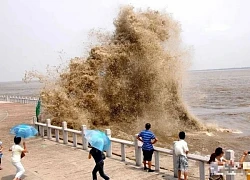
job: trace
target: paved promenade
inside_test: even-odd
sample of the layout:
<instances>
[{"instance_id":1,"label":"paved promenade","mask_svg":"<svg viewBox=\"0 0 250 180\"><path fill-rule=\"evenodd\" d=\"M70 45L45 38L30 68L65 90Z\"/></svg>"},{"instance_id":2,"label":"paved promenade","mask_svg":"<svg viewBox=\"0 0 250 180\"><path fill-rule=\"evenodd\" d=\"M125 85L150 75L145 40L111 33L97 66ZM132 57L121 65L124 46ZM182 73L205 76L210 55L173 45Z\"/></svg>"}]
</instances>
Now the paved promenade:
<instances>
[{"instance_id":1,"label":"paved promenade","mask_svg":"<svg viewBox=\"0 0 250 180\"><path fill-rule=\"evenodd\" d=\"M26 171L24 178L24 180L59 180L63 179L86 180L91 180L91 173L94 166L94 161L88 159L88 152L80 149L74 148L69 145L65 145L51 141L43 139L39 137L38 138L30 139L26 141L29 152L22 161ZM0 171L0 180L12 180L15 174L15 170L10 161L11 153L7 150L12 144L13 140L13 136L9 134L9 131L12 126L22 123L32 123L32 117L34 114L35 106L26 104L4 103L0 103L0 139L3 143L4 149L4 156L2 160L2 164L3 170ZM118 161L120 157L113 156L112 158L107 158L105 161L105 173L110 176L110 179L117 180L155 180L160 179L169 180L173 180L172 173L171 171L163 171L160 173L152 173L144 172L141 168L134 166L134 162L128 160L125 162ZM102 179L99 176L98 179Z\"/></svg>"}]
</instances>

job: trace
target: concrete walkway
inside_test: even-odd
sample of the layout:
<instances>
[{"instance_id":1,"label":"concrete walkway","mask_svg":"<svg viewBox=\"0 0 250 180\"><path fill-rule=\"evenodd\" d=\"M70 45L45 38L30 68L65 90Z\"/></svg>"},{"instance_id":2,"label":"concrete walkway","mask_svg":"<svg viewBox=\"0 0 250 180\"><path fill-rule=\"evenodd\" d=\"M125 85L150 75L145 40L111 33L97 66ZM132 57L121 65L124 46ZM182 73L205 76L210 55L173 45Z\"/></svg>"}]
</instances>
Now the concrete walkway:
<instances>
[{"instance_id":1,"label":"concrete walkway","mask_svg":"<svg viewBox=\"0 0 250 180\"><path fill-rule=\"evenodd\" d=\"M86 180L91 180L91 173L94 166L94 161L88 159L88 152L78 148L74 148L69 145L65 145L44 139L37 137L39 138L30 139L26 141L29 152L24 158L22 162L26 170L23 180L59 180L63 179ZM12 144L13 140L13 136L9 134L9 129L16 124L25 123L32 123L32 117L34 114L35 106L33 105L9 103L0 103L0 139L3 143L5 149L2 164L3 170L0 171L0 180L12 180L15 174L15 170L10 161L11 153L7 150ZM134 166L134 162L128 160L125 162L118 161L120 157L113 156L112 158L107 158L105 161L105 172L112 180L156 180L158 179L173 180L172 173L171 171L163 171L160 173L151 173L145 172L139 167ZM102 179L99 176L98 179Z\"/></svg>"}]
</instances>

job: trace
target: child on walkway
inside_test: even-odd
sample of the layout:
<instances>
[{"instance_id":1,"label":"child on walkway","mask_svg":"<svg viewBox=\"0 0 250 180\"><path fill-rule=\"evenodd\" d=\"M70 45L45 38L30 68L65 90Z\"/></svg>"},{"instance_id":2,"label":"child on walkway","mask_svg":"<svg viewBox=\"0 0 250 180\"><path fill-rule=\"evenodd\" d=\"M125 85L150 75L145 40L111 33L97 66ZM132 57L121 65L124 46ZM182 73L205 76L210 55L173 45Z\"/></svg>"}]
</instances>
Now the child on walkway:
<instances>
[{"instance_id":1,"label":"child on walkway","mask_svg":"<svg viewBox=\"0 0 250 180\"><path fill-rule=\"evenodd\" d=\"M3 152L2 142L0 140L0 170L2 170L1 165L1 160L3 155L2 151Z\"/></svg>"},{"instance_id":2,"label":"child on walkway","mask_svg":"<svg viewBox=\"0 0 250 180\"><path fill-rule=\"evenodd\" d=\"M152 164L151 164L153 152L154 152L153 144L154 144L158 141L154 134L150 131L151 125L150 123L146 123L145 126L145 130L141 131L138 136L137 139L142 142L143 142L142 148L143 154L143 158L144 170L148 170L148 172L153 172L155 171L151 169ZM148 168L146 167L146 163L148 160Z\"/></svg>"},{"instance_id":3,"label":"child on walkway","mask_svg":"<svg viewBox=\"0 0 250 180\"><path fill-rule=\"evenodd\" d=\"M103 152L93 147L92 148L89 153L89 158L90 160L92 156L93 157L95 161L96 164L92 172L92 174L93 180L97 180L97 172L99 171L100 176L104 179L107 180L111 179L106 175L105 175L104 171L103 167L104 169L104 159L103 154L104 156Z\"/></svg>"},{"instance_id":4,"label":"child on walkway","mask_svg":"<svg viewBox=\"0 0 250 180\"><path fill-rule=\"evenodd\" d=\"M26 153L28 152L26 146L25 142L23 142L23 144L24 148L23 149L20 145L21 141L21 137L14 137L14 143L15 143L10 149L11 152L12 150L12 156L11 161L12 159L12 164L16 167L17 171L17 172L14 179L12 180L21 180L21 176L24 174L25 170L22 164L21 163L21 157L22 153Z\"/></svg>"},{"instance_id":5,"label":"child on walkway","mask_svg":"<svg viewBox=\"0 0 250 180\"><path fill-rule=\"evenodd\" d=\"M183 131L179 133L179 141L177 141L174 145L175 155L176 153L177 159L178 175L178 180L181 180L181 172L184 172L184 180L187 180L187 178L188 162L187 155L189 151L187 144L188 143L184 140L185 138L185 131L184 133Z\"/></svg>"}]
</instances>

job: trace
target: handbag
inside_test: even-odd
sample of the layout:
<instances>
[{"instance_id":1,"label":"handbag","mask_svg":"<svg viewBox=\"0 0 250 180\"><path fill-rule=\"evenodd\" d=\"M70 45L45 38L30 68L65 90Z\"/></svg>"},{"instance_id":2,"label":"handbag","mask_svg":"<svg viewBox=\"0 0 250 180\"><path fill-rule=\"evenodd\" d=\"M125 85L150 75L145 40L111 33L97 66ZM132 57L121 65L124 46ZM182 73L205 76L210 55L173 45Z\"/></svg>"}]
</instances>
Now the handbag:
<instances>
[{"instance_id":1,"label":"handbag","mask_svg":"<svg viewBox=\"0 0 250 180\"><path fill-rule=\"evenodd\" d=\"M105 154L102 152L102 159L105 160L106 158Z\"/></svg>"},{"instance_id":2,"label":"handbag","mask_svg":"<svg viewBox=\"0 0 250 180\"><path fill-rule=\"evenodd\" d=\"M25 155L25 153L23 151L21 154L21 160Z\"/></svg>"}]
</instances>

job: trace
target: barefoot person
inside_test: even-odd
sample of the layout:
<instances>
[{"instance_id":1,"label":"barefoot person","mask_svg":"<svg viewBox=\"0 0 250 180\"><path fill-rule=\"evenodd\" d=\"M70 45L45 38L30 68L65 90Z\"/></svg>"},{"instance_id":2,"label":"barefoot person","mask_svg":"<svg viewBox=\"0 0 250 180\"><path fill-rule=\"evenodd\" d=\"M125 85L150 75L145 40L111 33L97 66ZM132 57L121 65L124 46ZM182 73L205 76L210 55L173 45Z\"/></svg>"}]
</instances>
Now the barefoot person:
<instances>
[{"instance_id":1,"label":"barefoot person","mask_svg":"<svg viewBox=\"0 0 250 180\"><path fill-rule=\"evenodd\" d=\"M177 159L178 175L178 180L181 180L181 173L184 172L184 180L187 180L187 178L188 162L187 155L189 151L187 144L188 143L184 140L185 138L185 131L184 133L183 131L179 133L179 141L177 141L174 145L175 155L176 153Z\"/></svg>"},{"instance_id":2,"label":"barefoot person","mask_svg":"<svg viewBox=\"0 0 250 180\"><path fill-rule=\"evenodd\" d=\"M17 172L14 179L12 180L21 180L22 175L24 174L25 170L21 162L21 157L23 152L24 153L28 152L26 146L25 142L23 142L23 149L20 145L21 141L21 137L14 137L14 142L15 144L8 150L12 151L12 158L11 156L12 163L15 167L17 171Z\"/></svg>"},{"instance_id":3,"label":"barefoot person","mask_svg":"<svg viewBox=\"0 0 250 180\"><path fill-rule=\"evenodd\" d=\"M153 172L155 171L151 169L152 163L151 165L152 156L154 151L153 144L154 144L158 141L154 134L150 131L151 125L150 123L146 123L145 126L145 130L141 131L137 138L139 141L143 142L142 150L143 152L143 158L144 170L148 170L148 172ZM146 162L148 162L148 169L146 166Z\"/></svg>"},{"instance_id":4,"label":"barefoot person","mask_svg":"<svg viewBox=\"0 0 250 180\"><path fill-rule=\"evenodd\" d=\"M2 151L3 152L2 142L0 140L0 170L2 170L1 164L1 160L3 155Z\"/></svg>"},{"instance_id":5,"label":"barefoot person","mask_svg":"<svg viewBox=\"0 0 250 180\"><path fill-rule=\"evenodd\" d=\"M104 169L104 157L105 159L103 152L93 147L92 148L89 153L89 158L90 160L92 156L93 157L95 161L96 164L92 172L92 174L93 180L97 180L97 172L99 171L100 176L104 179L107 180L111 179L106 175L105 176Z\"/></svg>"}]
</instances>

